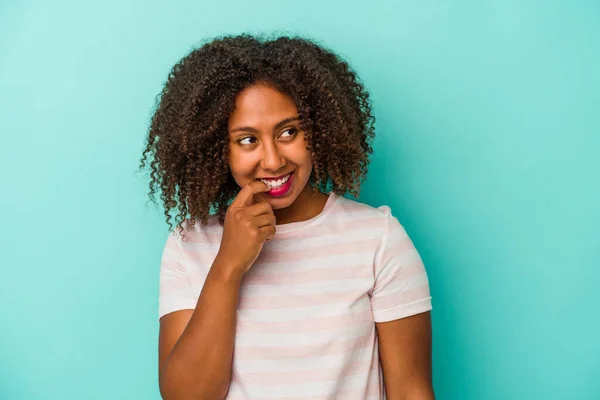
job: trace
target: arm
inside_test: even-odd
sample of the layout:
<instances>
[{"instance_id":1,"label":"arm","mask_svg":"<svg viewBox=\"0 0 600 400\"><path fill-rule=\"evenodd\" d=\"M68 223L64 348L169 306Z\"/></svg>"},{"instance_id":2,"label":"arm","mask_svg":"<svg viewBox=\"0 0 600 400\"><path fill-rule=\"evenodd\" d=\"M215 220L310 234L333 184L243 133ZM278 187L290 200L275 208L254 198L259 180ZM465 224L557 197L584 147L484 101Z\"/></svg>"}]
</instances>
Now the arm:
<instances>
[{"instance_id":1,"label":"arm","mask_svg":"<svg viewBox=\"0 0 600 400\"><path fill-rule=\"evenodd\" d=\"M179 400L190 399L222 399L226 396L230 382L238 299L242 275L231 271L217 258L209 272L198 300L195 310L182 310L165 315L160 321L159 344L159 384L162 397L166 400L175 399Z\"/></svg>"},{"instance_id":2,"label":"arm","mask_svg":"<svg viewBox=\"0 0 600 400\"><path fill-rule=\"evenodd\" d=\"M177 242L170 236L162 262L161 273L161 293L164 303L160 325L159 342L159 384L161 394L165 400L222 400L227 395L230 384L236 328L237 308L242 278L256 260L265 242L275 235L275 217L271 206L266 202L255 203L253 195L270 190L268 185L257 180L244 187L227 210L219 251L205 279L194 309L191 310L190 294L182 256L178 261L170 250ZM175 311L168 314L165 310Z\"/></svg>"},{"instance_id":3,"label":"arm","mask_svg":"<svg viewBox=\"0 0 600 400\"><path fill-rule=\"evenodd\" d=\"M412 316L387 322L376 323L379 345L379 349L387 400L435 400L432 386L431 337L431 323L430 312L424 312Z\"/></svg>"}]
</instances>

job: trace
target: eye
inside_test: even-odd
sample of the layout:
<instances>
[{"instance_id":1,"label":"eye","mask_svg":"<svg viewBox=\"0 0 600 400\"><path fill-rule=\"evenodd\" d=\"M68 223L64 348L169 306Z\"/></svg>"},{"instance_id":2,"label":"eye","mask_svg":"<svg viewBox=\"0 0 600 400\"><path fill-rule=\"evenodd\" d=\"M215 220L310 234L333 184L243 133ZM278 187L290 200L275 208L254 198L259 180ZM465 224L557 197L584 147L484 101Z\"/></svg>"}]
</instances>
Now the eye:
<instances>
[{"instance_id":1,"label":"eye","mask_svg":"<svg viewBox=\"0 0 600 400\"><path fill-rule=\"evenodd\" d=\"M289 128L282 132L280 136L286 137L290 137L294 136L297 132L297 129L295 128ZM287 136L286 134L287 132Z\"/></svg>"},{"instance_id":2,"label":"eye","mask_svg":"<svg viewBox=\"0 0 600 400\"><path fill-rule=\"evenodd\" d=\"M246 137L239 140L238 139L238 143L245 145L253 144L255 142L251 142L257 140L253 137ZM245 141L247 142L244 142Z\"/></svg>"}]
</instances>

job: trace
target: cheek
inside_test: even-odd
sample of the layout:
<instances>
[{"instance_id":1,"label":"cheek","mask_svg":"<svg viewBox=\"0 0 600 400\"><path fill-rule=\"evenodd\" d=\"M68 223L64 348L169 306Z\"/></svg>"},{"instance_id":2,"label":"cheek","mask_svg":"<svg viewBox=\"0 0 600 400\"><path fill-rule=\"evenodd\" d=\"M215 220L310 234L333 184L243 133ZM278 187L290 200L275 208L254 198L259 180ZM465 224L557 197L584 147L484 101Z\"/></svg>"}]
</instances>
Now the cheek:
<instances>
[{"instance_id":1,"label":"cheek","mask_svg":"<svg viewBox=\"0 0 600 400\"><path fill-rule=\"evenodd\" d=\"M311 154L311 151L307 150L304 148L306 164L312 169L316 160L316 155L314 158Z\"/></svg>"},{"instance_id":2,"label":"cheek","mask_svg":"<svg viewBox=\"0 0 600 400\"><path fill-rule=\"evenodd\" d=\"M301 164L312 163L313 159L311 155L311 151L307 149L308 145L308 142L304 140L299 140L295 146L293 151L297 160Z\"/></svg>"},{"instance_id":3,"label":"cheek","mask_svg":"<svg viewBox=\"0 0 600 400\"><path fill-rule=\"evenodd\" d=\"M257 166L258 161L254 155L247 153L246 154L233 152L229 155L228 164L230 172L237 184L241 187L248 183L250 177L254 172Z\"/></svg>"},{"instance_id":4,"label":"cheek","mask_svg":"<svg viewBox=\"0 0 600 400\"><path fill-rule=\"evenodd\" d=\"M312 151L308 149L309 144L308 141L304 140L302 142L302 151L305 156L306 159L310 160L311 164L314 163L315 159L316 158L311 155Z\"/></svg>"},{"instance_id":5,"label":"cheek","mask_svg":"<svg viewBox=\"0 0 600 400\"><path fill-rule=\"evenodd\" d=\"M229 167L232 174L237 175L241 173L248 168L248 157L244 157L244 155L237 152L231 152L229 156L228 161Z\"/></svg>"}]
</instances>

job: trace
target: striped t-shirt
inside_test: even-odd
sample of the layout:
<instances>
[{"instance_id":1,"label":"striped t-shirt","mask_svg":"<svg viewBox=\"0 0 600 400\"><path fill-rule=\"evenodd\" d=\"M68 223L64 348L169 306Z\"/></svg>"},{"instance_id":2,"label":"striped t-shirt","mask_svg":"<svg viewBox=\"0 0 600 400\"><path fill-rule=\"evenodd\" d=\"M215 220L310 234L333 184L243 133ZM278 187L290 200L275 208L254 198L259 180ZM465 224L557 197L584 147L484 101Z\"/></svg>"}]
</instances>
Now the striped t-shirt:
<instances>
[{"instance_id":1,"label":"striped t-shirt","mask_svg":"<svg viewBox=\"0 0 600 400\"><path fill-rule=\"evenodd\" d=\"M427 276L421 258L404 229L386 205L376 208L331 193L322 212L310 220L276 226L276 233L273 239L265 243L257 261L243 277L239 300L231 382L226 400L252 400L385 399L375 323L395 320L431 310L431 300ZM223 228L213 215L205 227L196 222L195 230L186 232L186 241L181 240L177 229L169 235L163 253L160 276L159 317L180 309L194 309L209 269L219 249Z\"/></svg>"}]
</instances>

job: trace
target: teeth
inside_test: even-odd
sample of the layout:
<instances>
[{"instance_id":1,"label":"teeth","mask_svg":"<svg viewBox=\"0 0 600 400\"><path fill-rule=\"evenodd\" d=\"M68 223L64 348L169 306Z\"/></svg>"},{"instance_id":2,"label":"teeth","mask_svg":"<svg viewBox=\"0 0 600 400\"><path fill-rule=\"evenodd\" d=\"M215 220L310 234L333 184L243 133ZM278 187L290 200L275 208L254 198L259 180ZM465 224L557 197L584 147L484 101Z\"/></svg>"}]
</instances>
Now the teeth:
<instances>
[{"instance_id":1,"label":"teeth","mask_svg":"<svg viewBox=\"0 0 600 400\"><path fill-rule=\"evenodd\" d=\"M265 183L271 187L272 188L278 188L284 184L288 181L291 175L292 174L288 174L288 175L281 179L276 181L261 179L261 181Z\"/></svg>"}]
</instances>

